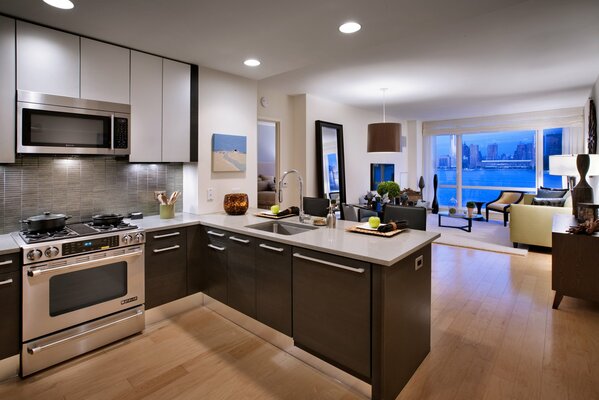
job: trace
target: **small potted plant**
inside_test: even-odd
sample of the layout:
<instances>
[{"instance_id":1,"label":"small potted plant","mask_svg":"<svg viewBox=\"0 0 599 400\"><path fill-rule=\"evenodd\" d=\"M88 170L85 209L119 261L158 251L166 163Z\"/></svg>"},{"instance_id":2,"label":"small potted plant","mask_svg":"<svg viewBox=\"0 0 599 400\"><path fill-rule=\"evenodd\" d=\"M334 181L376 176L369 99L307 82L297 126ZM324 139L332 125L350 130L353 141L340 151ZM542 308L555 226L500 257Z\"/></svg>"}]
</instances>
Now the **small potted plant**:
<instances>
[{"instance_id":1,"label":"small potted plant","mask_svg":"<svg viewBox=\"0 0 599 400\"><path fill-rule=\"evenodd\" d=\"M389 201L391 201L397 197L400 193L400 187L396 182L392 181L385 181L380 183L377 187L377 191L379 195L383 196L386 194Z\"/></svg>"},{"instance_id":2,"label":"small potted plant","mask_svg":"<svg viewBox=\"0 0 599 400\"><path fill-rule=\"evenodd\" d=\"M466 204L468 214L468 218L472 218L473 217L473 213L474 209L476 206L475 202L471 201L468 201Z\"/></svg>"}]
</instances>

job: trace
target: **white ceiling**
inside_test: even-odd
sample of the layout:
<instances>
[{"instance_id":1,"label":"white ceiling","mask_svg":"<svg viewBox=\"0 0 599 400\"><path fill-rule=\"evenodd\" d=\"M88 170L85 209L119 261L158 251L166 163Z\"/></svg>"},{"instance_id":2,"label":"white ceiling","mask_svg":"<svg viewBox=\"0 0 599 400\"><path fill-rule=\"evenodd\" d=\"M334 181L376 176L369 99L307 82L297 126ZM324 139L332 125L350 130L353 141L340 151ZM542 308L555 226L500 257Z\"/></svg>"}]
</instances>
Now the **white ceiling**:
<instances>
[{"instance_id":1,"label":"white ceiling","mask_svg":"<svg viewBox=\"0 0 599 400\"><path fill-rule=\"evenodd\" d=\"M290 94L308 93L379 112L382 101L380 88L387 87L387 113L399 118L431 120L583 106L599 73L599 0L587 0L280 0L276 1L256 0L74 0L75 9L67 11L55 9L38 0L0 0L0 12L10 15L134 48L259 80L261 85L277 87ZM338 32L338 24L352 18L362 24L363 30L349 37ZM241 63L249 57L259 58L263 64L254 70Z\"/></svg>"}]
</instances>

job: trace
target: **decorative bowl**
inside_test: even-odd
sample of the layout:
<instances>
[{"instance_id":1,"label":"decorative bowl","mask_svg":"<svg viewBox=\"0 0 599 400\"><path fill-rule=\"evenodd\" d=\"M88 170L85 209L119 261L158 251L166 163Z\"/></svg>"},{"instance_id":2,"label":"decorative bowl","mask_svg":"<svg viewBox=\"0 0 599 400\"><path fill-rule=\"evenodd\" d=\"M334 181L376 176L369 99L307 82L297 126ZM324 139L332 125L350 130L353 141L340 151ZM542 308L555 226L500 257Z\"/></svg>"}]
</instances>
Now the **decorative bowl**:
<instances>
[{"instance_id":1,"label":"decorative bowl","mask_svg":"<svg viewBox=\"0 0 599 400\"><path fill-rule=\"evenodd\" d=\"M232 193L224 195L224 209L227 214L232 215L241 215L245 214L249 206L249 202L248 195L244 193Z\"/></svg>"}]
</instances>

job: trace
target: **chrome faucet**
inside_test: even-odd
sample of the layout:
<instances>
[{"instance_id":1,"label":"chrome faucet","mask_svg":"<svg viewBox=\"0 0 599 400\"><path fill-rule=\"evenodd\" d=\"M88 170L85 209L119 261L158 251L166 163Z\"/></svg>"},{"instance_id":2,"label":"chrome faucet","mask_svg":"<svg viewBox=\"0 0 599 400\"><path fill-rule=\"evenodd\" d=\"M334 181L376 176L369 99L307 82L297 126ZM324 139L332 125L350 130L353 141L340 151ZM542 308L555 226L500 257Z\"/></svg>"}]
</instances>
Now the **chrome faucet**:
<instances>
[{"instance_id":1,"label":"chrome faucet","mask_svg":"<svg viewBox=\"0 0 599 400\"><path fill-rule=\"evenodd\" d=\"M299 202L299 221L303 223L305 218L305 215L303 209L303 180L301 176L297 170L291 168L291 170L284 172L279 182L278 187L278 199L279 205L282 201L282 190L284 181L288 174L294 173L297 174L298 179L299 183L299 193L300 197Z\"/></svg>"}]
</instances>

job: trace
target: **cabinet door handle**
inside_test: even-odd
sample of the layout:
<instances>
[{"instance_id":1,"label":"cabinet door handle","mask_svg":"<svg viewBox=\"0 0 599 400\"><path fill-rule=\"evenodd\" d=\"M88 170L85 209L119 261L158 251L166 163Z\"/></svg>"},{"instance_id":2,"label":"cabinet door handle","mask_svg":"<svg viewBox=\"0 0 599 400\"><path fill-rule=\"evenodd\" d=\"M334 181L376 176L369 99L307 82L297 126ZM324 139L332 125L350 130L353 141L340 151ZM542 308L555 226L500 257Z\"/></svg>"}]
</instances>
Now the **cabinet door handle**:
<instances>
[{"instance_id":1,"label":"cabinet door handle","mask_svg":"<svg viewBox=\"0 0 599 400\"><path fill-rule=\"evenodd\" d=\"M6 261L0 262L0 266L9 265L13 263L13 261L12 260L8 260Z\"/></svg>"},{"instance_id":2,"label":"cabinet door handle","mask_svg":"<svg viewBox=\"0 0 599 400\"><path fill-rule=\"evenodd\" d=\"M8 280L0 281L0 286L9 285L13 283L13 279L6 279Z\"/></svg>"},{"instance_id":3,"label":"cabinet door handle","mask_svg":"<svg viewBox=\"0 0 599 400\"><path fill-rule=\"evenodd\" d=\"M299 253L294 253L293 255L294 257L314 262L341 269L361 274L365 272L365 268L357 268L351 267L336 263L326 261L315 258L302 255Z\"/></svg>"},{"instance_id":4,"label":"cabinet door handle","mask_svg":"<svg viewBox=\"0 0 599 400\"><path fill-rule=\"evenodd\" d=\"M220 247L212 244L208 244L208 248L209 247L215 250L220 251L224 251L225 249L224 245L223 247Z\"/></svg>"},{"instance_id":5,"label":"cabinet door handle","mask_svg":"<svg viewBox=\"0 0 599 400\"><path fill-rule=\"evenodd\" d=\"M280 248L267 245L262 243L262 244L259 245L259 247L269 250L275 251L278 252L283 252L284 250L284 248Z\"/></svg>"},{"instance_id":6,"label":"cabinet door handle","mask_svg":"<svg viewBox=\"0 0 599 400\"><path fill-rule=\"evenodd\" d=\"M230 236L229 239L240 243L246 244L250 243L250 240L248 239L242 239L234 236Z\"/></svg>"},{"instance_id":7,"label":"cabinet door handle","mask_svg":"<svg viewBox=\"0 0 599 400\"><path fill-rule=\"evenodd\" d=\"M180 232L173 232L173 233L158 235L154 235L153 238L155 239L159 239L163 238L172 237L180 235Z\"/></svg>"},{"instance_id":8,"label":"cabinet door handle","mask_svg":"<svg viewBox=\"0 0 599 400\"><path fill-rule=\"evenodd\" d=\"M153 252L155 253L159 253L167 251L179 249L180 247L180 245L175 245L173 246L172 246L160 249L154 249Z\"/></svg>"},{"instance_id":9,"label":"cabinet door handle","mask_svg":"<svg viewBox=\"0 0 599 400\"><path fill-rule=\"evenodd\" d=\"M207 234L214 236L220 237L224 237L226 235L223 233L217 232L210 230L206 232L209 233Z\"/></svg>"}]
</instances>

